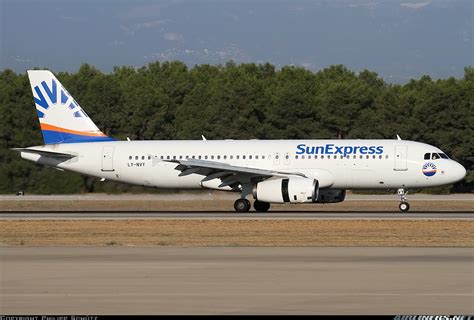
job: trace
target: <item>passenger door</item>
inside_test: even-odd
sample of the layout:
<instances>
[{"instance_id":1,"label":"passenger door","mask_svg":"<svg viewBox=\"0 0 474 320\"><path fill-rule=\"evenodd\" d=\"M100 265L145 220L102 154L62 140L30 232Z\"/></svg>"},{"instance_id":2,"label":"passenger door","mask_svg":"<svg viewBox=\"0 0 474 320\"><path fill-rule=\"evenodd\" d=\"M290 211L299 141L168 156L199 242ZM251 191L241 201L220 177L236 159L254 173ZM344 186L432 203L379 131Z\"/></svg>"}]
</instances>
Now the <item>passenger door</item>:
<instances>
[{"instance_id":1,"label":"passenger door","mask_svg":"<svg viewBox=\"0 0 474 320\"><path fill-rule=\"evenodd\" d=\"M399 146L395 146L395 157L394 170L397 171L403 171L407 170L407 146L405 145L397 145Z\"/></svg>"},{"instance_id":2,"label":"passenger door","mask_svg":"<svg viewBox=\"0 0 474 320\"><path fill-rule=\"evenodd\" d=\"M114 147L112 146L107 146L103 148L102 155L102 171L114 171L113 160Z\"/></svg>"}]
</instances>

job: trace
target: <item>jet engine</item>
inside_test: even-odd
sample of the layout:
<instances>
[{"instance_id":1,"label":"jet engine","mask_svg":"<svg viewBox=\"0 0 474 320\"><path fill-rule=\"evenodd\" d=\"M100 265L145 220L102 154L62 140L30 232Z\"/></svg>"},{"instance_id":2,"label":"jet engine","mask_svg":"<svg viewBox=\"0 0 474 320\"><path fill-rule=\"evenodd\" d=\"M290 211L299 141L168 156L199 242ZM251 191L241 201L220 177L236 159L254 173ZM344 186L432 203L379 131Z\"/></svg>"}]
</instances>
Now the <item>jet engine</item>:
<instances>
[{"instance_id":1,"label":"jet engine","mask_svg":"<svg viewBox=\"0 0 474 320\"><path fill-rule=\"evenodd\" d=\"M346 190L336 189L322 189L324 190L319 190L319 193L316 202L321 203L335 203L344 201L346 193Z\"/></svg>"},{"instance_id":2,"label":"jet engine","mask_svg":"<svg viewBox=\"0 0 474 320\"><path fill-rule=\"evenodd\" d=\"M255 199L262 202L275 203L292 203L317 202L319 186L318 180L309 178L297 177L291 177L293 178L288 178L267 180L257 183L253 190L253 195Z\"/></svg>"}]
</instances>

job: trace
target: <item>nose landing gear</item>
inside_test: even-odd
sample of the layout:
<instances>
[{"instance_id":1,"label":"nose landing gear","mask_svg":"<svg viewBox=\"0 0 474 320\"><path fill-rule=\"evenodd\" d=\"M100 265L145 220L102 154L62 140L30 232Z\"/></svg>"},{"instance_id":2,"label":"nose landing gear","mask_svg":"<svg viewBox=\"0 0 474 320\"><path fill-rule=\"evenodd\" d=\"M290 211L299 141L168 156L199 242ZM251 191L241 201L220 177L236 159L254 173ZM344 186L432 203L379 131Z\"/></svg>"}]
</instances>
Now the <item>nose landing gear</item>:
<instances>
[{"instance_id":1,"label":"nose landing gear","mask_svg":"<svg viewBox=\"0 0 474 320\"><path fill-rule=\"evenodd\" d=\"M400 211L404 213L409 211L410 207L409 203L407 201L406 194L409 193L402 188L400 189L398 189L398 194L400 197L400 201L399 207Z\"/></svg>"}]
</instances>

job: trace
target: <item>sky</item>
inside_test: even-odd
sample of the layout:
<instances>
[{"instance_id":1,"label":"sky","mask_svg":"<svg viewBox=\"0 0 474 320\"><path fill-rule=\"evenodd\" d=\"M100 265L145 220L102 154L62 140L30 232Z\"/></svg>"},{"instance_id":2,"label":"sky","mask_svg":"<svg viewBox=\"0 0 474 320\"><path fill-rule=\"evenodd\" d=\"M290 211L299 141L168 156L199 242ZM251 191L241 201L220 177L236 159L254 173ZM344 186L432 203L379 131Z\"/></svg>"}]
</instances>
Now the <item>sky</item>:
<instances>
[{"instance_id":1,"label":"sky","mask_svg":"<svg viewBox=\"0 0 474 320\"><path fill-rule=\"evenodd\" d=\"M126 65L140 67L154 61L181 60L191 67L196 64L224 64L230 60L237 62L271 63L277 66L294 65L317 71L334 64L343 64L356 72L366 69L376 72L388 82L405 83L410 79L428 75L434 78L463 77L464 67L474 64L474 0L219 0L165 0L161 1L87 0L0 0L0 70L8 68L20 73L35 67L47 68L53 71L76 71L82 63L88 63L105 72L111 72L114 66Z\"/></svg>"}]
</instances>

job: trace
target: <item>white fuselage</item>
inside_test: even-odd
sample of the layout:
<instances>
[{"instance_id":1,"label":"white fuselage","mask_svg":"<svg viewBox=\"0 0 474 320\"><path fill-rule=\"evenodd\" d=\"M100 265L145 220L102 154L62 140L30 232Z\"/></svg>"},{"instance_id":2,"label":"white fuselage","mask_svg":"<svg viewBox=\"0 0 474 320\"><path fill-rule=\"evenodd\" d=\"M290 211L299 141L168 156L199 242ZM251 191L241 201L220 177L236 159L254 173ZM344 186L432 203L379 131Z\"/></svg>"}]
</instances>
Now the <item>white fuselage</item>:
<instances>
[{"instance_id":1,"label":"white fuselage","mask_svg":"<svg viewBox=\"0 0 474 320\"><path fill-rule=\"evenodd\" d=\"M36 154L22 152L21 157L42 164L87 175L130 184L160 188L201 188L202 175L194 174L179 177L180 171L175 169L178 164L165 160L200 159L243 167L289 172L301 173L309 177L318 179L320 188L341 189L357 189L422 188L448 184L458 181L464 177L465 169L458 163L450 159L425 159L426 153L443 153L440 149L424 143L401 140L207 140L175 141L121 141L82 143L69 143L34 147L34 149L72 154L77 156L69 160L59 160ZM428 162L435 165L435 173L428 177L423 172ZM207 187L219 189L217 181L214 187L208 183Z\"/></svg>"}]
</instances>

